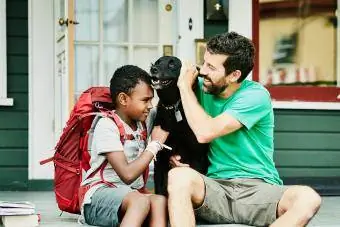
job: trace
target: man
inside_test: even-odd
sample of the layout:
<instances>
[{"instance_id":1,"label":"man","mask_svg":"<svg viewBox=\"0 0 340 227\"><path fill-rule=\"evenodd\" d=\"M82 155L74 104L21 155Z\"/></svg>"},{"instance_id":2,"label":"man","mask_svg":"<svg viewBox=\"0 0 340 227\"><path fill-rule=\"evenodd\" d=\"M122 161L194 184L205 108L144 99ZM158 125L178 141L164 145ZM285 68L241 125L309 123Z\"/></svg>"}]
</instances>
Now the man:
<instances>
[{"instance_id":1,"label":"man","mask_svg":"<svg viewBox=\"0 0 340 227\"><path fill-rule=\"evenodd\" d=\"M198 75L194 65L183 69L178 81L182 101L188 122L200 143L210 143L210 151L208 155L210 163L207 176L203 176L180 161L180 157L172 157L171 162L172 166L181 168L173 168L169 173L168 187L169 199L168 203L171 227L188 227L195 226L195 217L213 223L240 223L259 226L305 226L318 210L321 203L321 198L314 190L306 186L283 186L273 160L273 139L274 117L270 96L267 90L258 83L245 79L252 69L254 62L254 46L250 40L234 32L214 36L207 44L207 49L204 56L204 64L200 70L201 76L197 94L193 93L192 86Z\"/></svg>"}]
</instances>

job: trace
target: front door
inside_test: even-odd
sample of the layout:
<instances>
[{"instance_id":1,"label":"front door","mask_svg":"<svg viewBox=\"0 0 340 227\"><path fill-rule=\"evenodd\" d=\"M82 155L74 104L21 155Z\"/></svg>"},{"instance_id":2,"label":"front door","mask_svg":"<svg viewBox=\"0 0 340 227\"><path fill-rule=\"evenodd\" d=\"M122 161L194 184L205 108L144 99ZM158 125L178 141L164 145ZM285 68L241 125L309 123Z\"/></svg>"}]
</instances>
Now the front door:
<instances>
[{"instance_id":1,"label":"front door","mask_svg":"<svg viewBox=\"0 0 340 227\"><path fill-rule=\"evenodd\" d=\"M54 82L55 82L54 90L55 104L54 112L55 114L54 122L55 134L55 141L57 141L68 117L69 111L73 105L73 100L72 96L74 89L74 48L73 44L74 38L74 27L76 23L74 19L74 1L72 0L67 1L63 0L54 0L55 22L56 45L55 50L56 58L56 69Z\"/></svg>"}]
</instances>

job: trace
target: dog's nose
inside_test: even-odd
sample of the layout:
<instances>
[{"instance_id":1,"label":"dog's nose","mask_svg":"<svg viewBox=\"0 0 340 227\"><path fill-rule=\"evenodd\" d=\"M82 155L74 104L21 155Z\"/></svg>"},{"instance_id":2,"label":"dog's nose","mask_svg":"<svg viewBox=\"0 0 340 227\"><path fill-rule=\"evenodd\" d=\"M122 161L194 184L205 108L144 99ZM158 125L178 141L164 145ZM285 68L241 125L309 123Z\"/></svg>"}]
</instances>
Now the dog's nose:
<instances>
[{"instance_id":1,"label":"dog's nose","mask_svg":"<svg viewBox=\"0 0 340 227\"><path fill-rule=\"evenodd\" d=\"M158 73L158 69L155 67L151 67L150 71L152 75L153 74L157 74Z\"/></svg>"}]
</instances>

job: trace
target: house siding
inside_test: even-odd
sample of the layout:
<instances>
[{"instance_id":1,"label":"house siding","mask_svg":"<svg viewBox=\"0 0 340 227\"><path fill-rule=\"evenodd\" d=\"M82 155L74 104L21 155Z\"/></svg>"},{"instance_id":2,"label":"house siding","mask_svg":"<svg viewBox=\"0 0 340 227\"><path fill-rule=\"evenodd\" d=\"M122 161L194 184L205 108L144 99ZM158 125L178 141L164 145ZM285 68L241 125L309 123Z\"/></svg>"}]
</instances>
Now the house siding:
<instances>
[{"instance_id":1,"label":"house siding","mask_svg":"<svg viewBox=\"0 0 340 227\"><path fill-rule=\"evenodd\" d=\"M1 157L0 162L0 190L23 190L27 189L28 183L28 0L6 0L6 13L7 21L6 25L7 31L7 86L8 92L7 96L14 99L14 106L0 106L0 153Z\"/></svg>"},{"instance_id":2,"label":"house siding","mask_svg":"<svg viewBox=\"0 0 340 227\"><path fill-rule=\"evenodd\" d=\"M306 184L311 186L323 194L340 194L340 111L322 110L275 110L275 135L274 139L275 149L275 162L281 176L286 184Z\"/></svg>"}]
</instances>

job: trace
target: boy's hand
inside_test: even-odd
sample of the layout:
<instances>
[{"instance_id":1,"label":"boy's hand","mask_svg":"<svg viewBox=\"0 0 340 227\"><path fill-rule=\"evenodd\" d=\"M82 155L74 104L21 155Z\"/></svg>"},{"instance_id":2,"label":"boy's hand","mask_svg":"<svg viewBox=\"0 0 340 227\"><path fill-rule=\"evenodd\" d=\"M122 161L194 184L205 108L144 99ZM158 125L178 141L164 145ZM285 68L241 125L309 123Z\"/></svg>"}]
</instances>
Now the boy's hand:
<instances>
[{"instance_id":1,"label":"boy's hand","mask_svg":"<svg viewBox=\"0 0 340 227\"><path fill-rule=\"evenodd\" d=\"M196 66L188 62L185 62L182 66L180 75L178 79L177 85L179 89L191 89L198 75L198 70L197 72Z\"/></svg>"},{"instance_id":2,"label":"boy's hand","mask_svg":"<svg viewBox=\"0 0 340 227\"><path fill-rule=\"evenodd\" d=\"M160 128L162 127L159 126L154 126L151 135L151 140L155 140L158 141L163 144L166 140L169 134L170 133Z\"/></svg>"},{"instance_id":3,"label":"boy's hand","mask_svg":"<svg viewBox=\"0 0 340 227\"><path fill-rule=\"evenodd\" d=\"M163 149L163 148L162 144L158 141L156 140L152 140L152 141L148 143L147 147L144 149L147 150L154 154L155 157L159 151Z\"/></svg>"},{"instance_id":4,"label":"boy's hand","mask_svg":"<svg viewBox=\"0 0 340 227\"><path fill-rule=\"evenodd\" d=\"M189 167L189 164L185 164L180 162L181 156L179 155L174 155L170 157L169 163L172 168L177 167Z\"/></svg>"}]
</instances>

